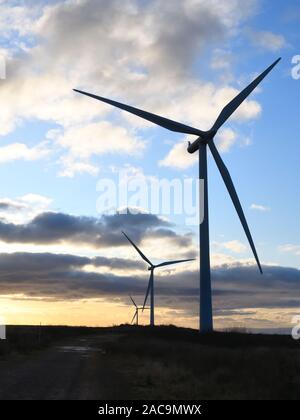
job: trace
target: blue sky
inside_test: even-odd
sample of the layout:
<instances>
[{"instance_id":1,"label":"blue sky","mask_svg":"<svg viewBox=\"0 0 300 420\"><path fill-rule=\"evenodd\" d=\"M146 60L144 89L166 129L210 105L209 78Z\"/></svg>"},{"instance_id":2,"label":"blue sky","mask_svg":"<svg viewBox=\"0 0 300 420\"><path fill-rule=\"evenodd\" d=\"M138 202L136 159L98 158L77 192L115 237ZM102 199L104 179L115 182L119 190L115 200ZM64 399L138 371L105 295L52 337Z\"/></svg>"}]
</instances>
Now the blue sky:
<instances>
[{"instance_id":1,"label":"blue sky","mask_svg":"<svg viewBox=\"0 0 300 420\"><path fill-rule=\"evenodd\" d=\"M25 227L38 215L48 211L60 214L101 218L96 208L97 182L103 178L117 180L119 171L126 167L141 176L172 179L197 178L198 167L186 152L187 138L150 125L144 126L136 119L73 92L72 88L80 88L155 112L202 129L209 128L220 110L232 97L278 57L283 59L239 112L227 122L218 140L218 147L231 174L243 206L262 263L267 266L300 269L299 213L300 205L298 190L299 177L298 160L300 149L298 138L298 112L300 81L292 78L292 57L299 54L299 32L300 10L295 1L275 2L264 0L245 0L242 11L238 1L231 0L222 5L213 0L184 0L175 8L161 1L92 2L85 0L80 3L74 1L36 2L0 2L1 56L6 58L7 78L0 81L2 115L0 152L1 202L22 206L18 211L8 208L0 214L3 222ZM214 162L209 156L209 183L211 246L215 269L225 263L228 269L254 264L252 255L241 226ZM129 247L82 247L62 240L57 249L53 244L15 242L0 236L1 252L45 252L95 256L102 255L136 259ZM197 252L198 228L185 226L184 217L170 214L168 218L176 235L190 234L192 239L188 247L175 244L174 253ZM140 244L151 252L155 233L150 232ZM170 245L166 236L161 242L154 258L159 258ZM197 315L184 313L181 324L193 326ZM243 322L229 315L220 321L220 325ZM14 307L14 294L4 290L3 295L9 296L8 308ZM161 302L162 323L166 318L166 305ZM250 322L257 327L260 315L258 311ZM82 322L93 322L82 311ZM112 302L108 296L99 294L97 298ZM286 325L287 319L282 317L279 325ZM192 274L197 278L196 264ZM266 326L272 323L270 313ZM35 322L32 314L27 322ZM30 288L23 293L30 296Z\"/></svg>"}]
</instances>

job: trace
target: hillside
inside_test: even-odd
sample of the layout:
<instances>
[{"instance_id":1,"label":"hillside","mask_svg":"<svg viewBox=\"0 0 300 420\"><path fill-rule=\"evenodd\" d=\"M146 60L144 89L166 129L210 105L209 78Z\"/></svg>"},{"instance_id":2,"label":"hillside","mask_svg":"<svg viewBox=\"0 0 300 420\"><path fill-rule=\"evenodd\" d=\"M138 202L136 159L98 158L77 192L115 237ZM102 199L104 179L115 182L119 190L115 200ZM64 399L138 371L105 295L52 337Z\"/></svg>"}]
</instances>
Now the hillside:
<instances>
[{"instance_id":1,"label":"hillside","mask_svg":"<svg viewBox=\"0 0 300 420\"><path fill-rule=\"evenodd\" d=\"M171 327L142 327L120 326L121 327L92 329L86 328L51 327L9 327L7 343L2 342L0 362L2 373L1 386L5 387L5 372L11 372L8 368L16 357L21 358L20 366L24 367L28 363L28 373L19 376L21 382L31 375L31 368L40 376L39 370L43 367L45 353L55 369L56 360L61 364L60 370L67 369L68 357L62 362L61 351L57 358L52 355L60 349L72 352L74 371L83 376L80 379L90 391L84 393L76 391L76 374L68 386L73 390L71 394L55 393L53 389L45 397L57 395L67 399L89 399L96 395L98 399L169 399L173 400L188 399L202 400L213 399L300 399L300 381L298 373L300 368L299 343L288 336L278 336L235 333L217 333L202 335L193 330ZM28 399L22 393L18 390L19 399ZM12 393L18 383L10 383ZM29 397L34 400L34 391ZM63 371L56 374L64 375ZM90 357L91 364L87 365Z\"/></svg>"}]
</instances>

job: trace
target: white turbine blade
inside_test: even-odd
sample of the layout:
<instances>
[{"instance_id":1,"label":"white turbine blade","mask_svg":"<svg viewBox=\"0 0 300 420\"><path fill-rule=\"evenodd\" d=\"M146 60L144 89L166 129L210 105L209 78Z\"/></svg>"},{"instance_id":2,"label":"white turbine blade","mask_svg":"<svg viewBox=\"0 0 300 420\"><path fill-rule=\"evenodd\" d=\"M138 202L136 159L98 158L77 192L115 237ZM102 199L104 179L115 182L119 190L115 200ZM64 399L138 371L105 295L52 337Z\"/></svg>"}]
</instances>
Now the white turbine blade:
<instances>
[{"instance_id":1,"label":"white turbine blade","mask_svg":"<svg viewBox=\"0 0 300 420\"><path fill-rule=\"evenodd\" d=\"M133 298L131 297L133 296L129 296L132 302L137 309L137 306Z\"/></svg>"},{"instance_id":2,"label":"white turbine blade","mask_svg":"<svg viewBox=\"0 0 300 420\"><path fill-rule=\"evenodd\" d=\"M262 73L248 86L241 92L228 104L224 108L217 119L212 129L214 131L218 131L221 126L225 123L236 110L252 92L258 85L268 74L277 64L282 58L279 58L270 66Z\"/></svg>"},{"instance_id":3,"label":"white turbine blade","mask_svg":"<svg viewBox=\"0 0 300 420\"><path fill-rule=\"evenodd\" d=\"M173 261L165 262L158 265L155 267L157 268L170 265L177 264L185 262L193 261L196 259L184 259L186 260L181 260Z\"/></svg>"},{"instance_id":4,"label":"white turbine blade","mask_svg":"<svg viewBox=\"0 0 300 420\"><path fill-rule=\"evenodd\" d=\"M150 291L153 280L153 270L151 270L151 272L148 285L147 291L146 293L144 302L143 306L143 310L144 312L145 308L147 301Z\"/></svg>"},{"instance_id":5,"label":"white turbine blade","mask_svg":"<svg viewBox=\"0 0 300 420\"><path fill-rule=\"evenodd\" d=\"M176 132L200 136L204 133L202 131L189 126L183 124L149 112L141 110L137 108L111 100L106 98L75 89L73 89L74 91L106 103L135 115L153 123L162 127L169 130Z\"/></svg>"},{"instance_id":6,"label":"white turbine blade","mask_svg":"<svg viewBox=\"0 0 300 420\"><path fill-rule=\"evenodd\" d=\"M241 205L236 191L232 180L228 170L223 161L213 141L210 141L208 144L210 148L212 154L223 179L236 210L241 222L248 240L256 261L261 274L263 274L261 266L255 247L248 225Z\"/></svg>"},{"instance_id":7,"label":"white turbine blade","mask_svg":"<svg viewBox=\"0 0 300 420\"><path fill-rule=\"evenodd\" d=\"M122 232L124 235L136 250L145 261L149 264L151 265L149 266L153 266L153 264L151 262L142 252L134 243L124 232Z\"/></svg>"}]
</instances>

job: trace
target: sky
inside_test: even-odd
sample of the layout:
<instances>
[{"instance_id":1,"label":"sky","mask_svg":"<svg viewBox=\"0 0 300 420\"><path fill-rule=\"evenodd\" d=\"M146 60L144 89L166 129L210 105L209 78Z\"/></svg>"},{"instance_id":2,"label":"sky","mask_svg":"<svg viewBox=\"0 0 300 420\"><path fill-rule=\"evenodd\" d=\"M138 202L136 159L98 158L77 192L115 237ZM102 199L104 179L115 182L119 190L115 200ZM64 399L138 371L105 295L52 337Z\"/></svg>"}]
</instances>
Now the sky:
<instances>
[{"instance_id":1,"label":"sky","mask_svg":"<svg viewBox=\"0 0 300 420\"><path fill-rule=\"evenodd\" d=\"M281 61L219 132L216 144L230 172L245 212L265 274L260 275L243 230L212 157L208 158L210 227L214 318L216 328L280 329L292 327L292 317L300 314L299 165L298 119L300 84L300 56L299 37L300 7L296 1L274 2L263 0L228 1L206 0L106 0L0 1L0 111L0 316L8 324L111 325L130 322L134 312L128 294L142 304L148 280L147 267L120 232L125 231L153 262L194 257L194 262L160 270L156 276L156 322L198 328L199 286L198 223L187 223L187 213L173 211L172 204L184 201L178 192L171 196L171 210L165 212L162 206L169 201L164 193L157 209L134 193L124 194L129 185L134 188L142 183L148 187L162 180L195 187L189 197L194 203L198 172L197 156L187 154L187 144L193 137L170 132L74 92L76 88L133 105L203 130L210 129L224 105L255 77L279 57ZM149 315L143 314L141 321L147 324ZM123 214L127 207L131 213Z\"/></svg>"}]
</instances>

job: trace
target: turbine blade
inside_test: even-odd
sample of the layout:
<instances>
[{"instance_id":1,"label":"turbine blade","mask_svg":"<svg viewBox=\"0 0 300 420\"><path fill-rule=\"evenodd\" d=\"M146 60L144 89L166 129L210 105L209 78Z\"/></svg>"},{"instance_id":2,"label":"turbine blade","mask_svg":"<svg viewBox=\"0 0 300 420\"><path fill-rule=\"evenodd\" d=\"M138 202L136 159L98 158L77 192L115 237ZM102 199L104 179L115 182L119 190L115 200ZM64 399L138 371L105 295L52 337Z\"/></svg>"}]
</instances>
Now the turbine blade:
<instances>
[{"instance_id":1,"label":"turbine blade","mask_svg":"<svg viewBox=\"0 0 300 420\"><path fill-rule=\"evenodd\" d=\"M252 92L258 85L268 74L277 64L282 58L279 58L270 66L262 73L248 86L234 98L231 102L227 104L221 112L214 125L211 130L217 131L230 117L242 103Z\"/></svg>"},{"instance_id":2,"label":"turbine blade","mask_svg":"<svg viewBox=\"0 0 300 420\"><path fill-rule=\"evenodd\" d=\"M151 270L151 272L148 285L147 291L146 293L144 302L143 306L143 310L144 312L145 308L147 301L150 291L153 280L153 270Z\"/></svg>"},{"instance_id":3,"label":"turbine blade","mask_svg":"<svg viewBox=\"0 0 300 420\"><path fill-rule=\"evenodd\" d=\"M131 297L133 296L129 296L132 302L137 309L137 306L133 298Z\"/></svg>"},{"instance_id":4,"label":"turbine blade","mask_svg":"<svg viewBox=\"0 0 300 420\"><path fill-rule=\"evenodd\" d=\"M158 265L155 267L157 268L170 265L177 264L185 262L193 261L196 259L184 259L186 260L181 260L173 261L165 262Z\"/></svg>"},{"instance_id":5,"label":"turbine blade","mask_svg":"<svg viewBox=\"0 0 300 420\"><path fill-rule=\"evenodd\" d=\"M124 235L132 245L137 251L144 260L149 264L151 265L149 266L153 266L153 264L151 262L142 252L134 243L124 232L122 232Z\"/></svg>"},{"instance_id":6,"label":"turbine blade","mask_svg":"<svg viewBox=\"0 0 300 420\"><path fill-rule=\"evenodd\" d=\"M133 318L131 322L131 324L133 324L137 316L137 311L136 311Z\"/></svg>"},{"instance_id":7,"label":"turbine blade","mask_svg":"<svg viewBox=\"0 0 300 420\"><path fill-rule=\"evenodd\" d=\"M212 154L226 186L232 201L234 205L243 227L248 240L256 261L261 274L263 274L261 266L255 247L248 225L241 205L236 191L232 180L228 170L223 161L213 141L210 141L208 144L210 148Z\"/></svg>"},{"instance_id":8,"label":"turbine blade","mask_svg":"<svg viewBox=\"0 0 300 420\"><path fill-rule=\"evenodd\" d=\"M196 136L200 136L204 133L202 131L186 125L166 118L152 113L135 108L131 106L114 101L109 99L82 91L81 90L73 89L76 92L106 103L135 115L153 123L171 131L187 134L198 135Z\"/></svg>"}]
</instances>

